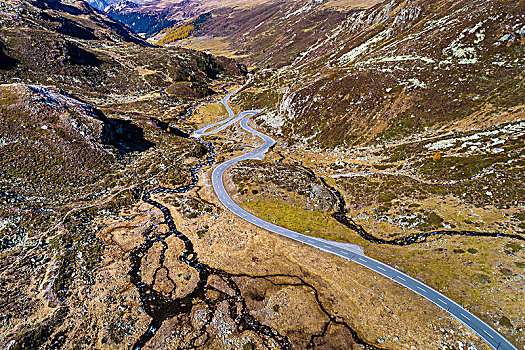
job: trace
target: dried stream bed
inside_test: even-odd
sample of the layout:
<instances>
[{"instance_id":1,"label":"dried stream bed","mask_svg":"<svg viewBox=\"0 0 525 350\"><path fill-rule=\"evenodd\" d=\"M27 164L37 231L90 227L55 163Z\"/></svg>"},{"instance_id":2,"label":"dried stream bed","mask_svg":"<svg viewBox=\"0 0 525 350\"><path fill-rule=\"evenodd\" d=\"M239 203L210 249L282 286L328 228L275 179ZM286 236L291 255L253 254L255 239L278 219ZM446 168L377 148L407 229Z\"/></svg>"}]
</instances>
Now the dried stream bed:
<instances>
[{"instance_id":1,"label":"dried stream bed","mask_svg":"<svg viewBox=\"0 0 525 350\"><path fill-rule=\"evenodd\" d=\"M378 349L361 338L342 318L332 315L321 302L317 289L299 276L279 275L252 276L244 274L232 274L200 262L191 240L178 230L168 208L151 197L157 194L178 194L187 192L197 186L199 169L214 164L216 154L212 144L194 139L208 148L208 158L191 169L192 178L191 183L173 189L160 187L143 194L143 201L161 210L164 217L164 224L168 226L168 231L164 233L148 230L143 233L144 242L130 253L130 281L138 290L142 307L151 318L148 329L140 336L133 346L134 349L140 349L146 346L165 321L179 317L188 320L193 310L199 305L199 310L204 310L203 323L197 327L192 326L182 337L178 348L191 349L205 346L210 338L209 327L222 305L227 304L227 314L235 324L236 332L240 334L249 330L257 335L259 342L267 348L292 349L292 344L289 338L278 330L262 323L250 313L249 303L239 283L239 279L261 280L277 286L290 286L307 288L313 293L318 307L327 318L322 328L310 337L306 348L316 348L325 336L332 334L334 328L339 328L339 337L343 334L347 334L344 346L358 344L367 349ZM197 272L198 279L191 290L183 296L176 296L177 283L170 277L169 269L164 265L168 248L167 238L173 236L182 241L184 248L178 259ZM141 275L141 267L144 258L157 242L162 245L159 261L150 284L146 283ZM167 278L173 287L167 294L155 289L158 277L163 269ZM217 279L223 282L225 288L220 288L212 280ZM246 343L250 346L254 347L255 343Z\"/></svg>"}]
</instances>

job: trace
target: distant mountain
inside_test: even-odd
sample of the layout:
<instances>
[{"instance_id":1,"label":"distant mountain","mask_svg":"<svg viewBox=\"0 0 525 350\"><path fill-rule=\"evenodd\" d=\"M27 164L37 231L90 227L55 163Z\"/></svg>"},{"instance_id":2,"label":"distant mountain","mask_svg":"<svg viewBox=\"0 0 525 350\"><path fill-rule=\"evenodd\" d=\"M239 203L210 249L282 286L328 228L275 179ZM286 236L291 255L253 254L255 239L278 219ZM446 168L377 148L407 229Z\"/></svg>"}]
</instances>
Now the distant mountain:
<instances>
[{"instance_id":1,"label":"distant mountain","mask_svg":"<svg viewBox=\"0 0 525 350\"><path fill-rule=\"evenodd\" d=\"M112 1L110 0L86 0L87 3L96 8L102 10L110 5Z\"/></svg>"},{"instance_id":2,"label":"distant mountain","mask_svg":"<svg viewBox=\"0 0 525 350\"><path fill-rule=\"evenodd\" d=\"M169 15L167 12L157 12L141 11L141 5L135 2L124 0L126 1L117 2L110 5L103 10L112 18L128 25L134 32L146 37L158 32L167 27L171 27L178 22L168 19Z\"/></svg>"},{"instance_id":3,"label":"distant mountain","mask_svg":"<svg viewBox=\"0 0 525 350\"><path fill-rule=\"evenodd\" d=\"M115 2L108 5L104 8L102 9L107 13L115 13L126 10L140 7L141 6L139 3L131 1L125 0L123 1Z\"/></svg>"},{"instance_id":4,"label":"distant mountain","mask_svg":"<svg viewBox=\"0 0 525 350\"><path fill-rule=\"evenodd\" d=\"M299 0L286 1L280 0L253 0L249 1L239 0L228 0L224 1L218 0L207 1L203 0L152 0L139 7L133 5L129 6L108 7L106 10L110 16L121 21L131 27L136 33L140 33L146 37L158 34L167 28L179 26L200 16L206 13L222 10L247 9L262 6L269 6L274 3L293 3Z\"/></svg>"},{"instance_id":5,"label":"distant mountain","mask_svg":"<svg viewBox=\"0 0 525 350\"><path fill-rule=\"evenodd\" d=\"M125 5L134 4L139 5L144 3L148 1L149 0L137 0L132 2L127 0L85 0L87 3L96 8L100 10L104 10L111 6L115 5L116 6L125 6L120 4L127 4Z\"/></svg>"}]
</instances>

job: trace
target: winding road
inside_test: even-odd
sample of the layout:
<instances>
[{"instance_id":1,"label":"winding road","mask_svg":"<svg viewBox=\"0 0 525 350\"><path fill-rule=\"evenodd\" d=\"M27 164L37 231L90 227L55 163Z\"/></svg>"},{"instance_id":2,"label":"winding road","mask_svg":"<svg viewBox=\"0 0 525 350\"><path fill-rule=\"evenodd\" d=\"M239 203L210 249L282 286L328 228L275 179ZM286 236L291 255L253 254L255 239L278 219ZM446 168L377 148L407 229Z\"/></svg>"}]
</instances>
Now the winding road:
<instances>
[{"instance_id":1,"label":"winding road","mask_svg":"<svg viewBox=\"0 0 525 350\"><path fill-rule=\"evenodd\" d=\"M257 110L244 111L235 116L228 103L229 98L236 92L232 92L225 96L222 101L228 112L228 118L202 128L193 133L194 137L208 136L221 131L240 120L240 125L245 131L262 139L265 144L250 152L229 160L217 166L212 173L212 185L221 203L231 212L250 223L264 229L289 238L362 265L390 279L420 295L446 311L456 319L475 333L494 349L501 350L518 350L509 341L479 318L449 298L430 287L407 275L381 262L364 255L362 247L351 244L330 241L314 237L307 236L266 221L248 212L235 203L226 190L223 180L224 173L228 168L241 161L251 159L263 159L266 153L276 142L270 137L255 130L248 126L248 120L254 115L261 112Z\"/></svg>"}]
</instances>

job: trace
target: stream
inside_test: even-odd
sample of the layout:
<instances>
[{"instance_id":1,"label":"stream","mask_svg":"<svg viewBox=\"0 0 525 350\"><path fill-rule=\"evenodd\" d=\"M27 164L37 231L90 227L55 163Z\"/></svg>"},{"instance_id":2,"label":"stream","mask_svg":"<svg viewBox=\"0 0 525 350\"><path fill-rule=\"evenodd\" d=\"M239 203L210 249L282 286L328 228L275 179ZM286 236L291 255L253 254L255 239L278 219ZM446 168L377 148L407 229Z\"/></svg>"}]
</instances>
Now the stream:
<instances>
[{"instance_id":1,"label":"stream","mask_svg":"<svg viewBox=\"0 0 525 350\"><path fill-rule=\"evenodd\" d=\"M525 241L525 238L516 234L509 234L494 232L483 232L464 230L438 230L426 232L420 232L412 233L407 236L390 240L379 238L367 232L362 226L358 224L351 218L347 216L346 204L345 200L340 191L326 183L325 178L316 175L314 171L303 164L304 162L288 157L297 163L295 165L303 169L314 178L319 180L322 184L337 200L337 210L331 215L334 219L348 228L355 232L364 239L370 242L378 244L384 244L402 246L406 246L414 244L418 244L426 242L429 237L436 236L461 236L484 237L503 237L511 239L515 239ZM278 154L282 157L277 161L281 162L286 158L279 150Z\"/></svg>"},{"instance_id":2,"label":"stream","mask_svg":"<svg viewBox=\"0 0 525 350\"><path fill-rule=\"evenodd\" d=\"M264 346L269 349L277 348L287 350L293 348L290 339L275 329L262 323L251 314L241 289L235 279L238 278L263 279L277 285L302 286L311 290L319 308L325 316L327 320L319 333L311 335L307 348L315 348L319 338L323 338L331 325L337 325L344 328L355 343L359 344L365 349L379 349L360 338L357 332L342 319L331 314L322 303L315 287L297 276L283 275L252 276L244 274L232 274L220 269L212 267L200 261L190 238L178 230L168 208L152 198L155 194L179 194L186 193L194 188L199 180L199 171L204 167L214 165L216 154L212 144L192 137L185 137L205 146L208 151L207 158L190 169L191 179L190 183L176 188L158 187L143 194L142 200L160 210L169 229L167 233L159 233L149 229L143 233L144 242L130 252L130 281L136 288L140 296L141 306L151 319L148 329L141 335L133 346L133 349L142 349L155 335L165 321L177 317L185 317L189 319L195 305L204 304L206 311L204 324L197 329L193 329L190 337L184 339L185 346L179 349L193 349L203 347L209 339L208 330L221 303L228 303L229 316L234 323L238 334L251 330L258 336ZM164 269L168 274L168 279L176 286L175 282L169 277L169 270L164 264L168 247L166 239L174 235L183 242L184 248L178 259L197 272L198 280L192 291L182 297L173 297L174 289L169 293L162 293L154 289L158 272ZM162 246L159 263L153 276L153 281L149 284L142 281L141 270L142 262L154 244L159 242ZM211 285L209 281L212 276L219 278L229 287L230 292L223 291ZM295 281L276 283L271 280L275 277L286 277ZM166 127L165 132L181 133L171 125L168 132Z\"/></svg>"}]
</instances>

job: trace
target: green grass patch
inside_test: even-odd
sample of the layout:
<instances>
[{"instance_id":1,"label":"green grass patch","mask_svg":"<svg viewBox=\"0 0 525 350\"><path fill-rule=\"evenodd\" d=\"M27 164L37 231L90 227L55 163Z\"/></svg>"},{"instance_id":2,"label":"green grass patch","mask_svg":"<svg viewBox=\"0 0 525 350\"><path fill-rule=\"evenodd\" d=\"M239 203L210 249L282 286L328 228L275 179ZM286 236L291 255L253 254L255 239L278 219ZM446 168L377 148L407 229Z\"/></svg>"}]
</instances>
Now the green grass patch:
<instances>
[{"instance_id":1,"label":"green grass patch","mask_svg":"<svg viewBox=\"0 0 525 350\"><path fill-rule=\"evenodd\" d=\"M282 200L273 200L271 201L254 201L241 203L241 206L255 215L273 223L306 235L318 237L330 240L351 243L362 243L360 237L351 233L348 229L336 221L326 212L306 210L292 205Z\"/></svg>"}]
</instances>

